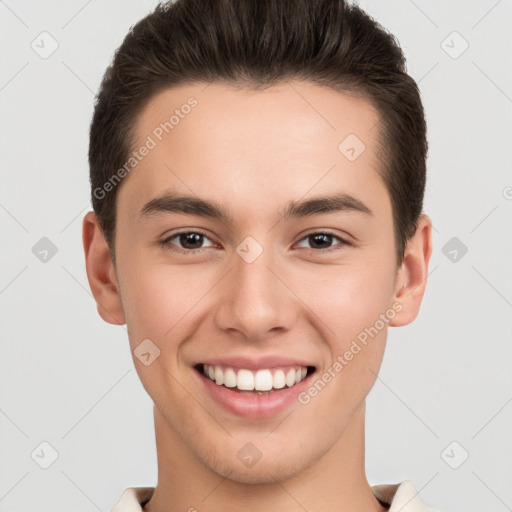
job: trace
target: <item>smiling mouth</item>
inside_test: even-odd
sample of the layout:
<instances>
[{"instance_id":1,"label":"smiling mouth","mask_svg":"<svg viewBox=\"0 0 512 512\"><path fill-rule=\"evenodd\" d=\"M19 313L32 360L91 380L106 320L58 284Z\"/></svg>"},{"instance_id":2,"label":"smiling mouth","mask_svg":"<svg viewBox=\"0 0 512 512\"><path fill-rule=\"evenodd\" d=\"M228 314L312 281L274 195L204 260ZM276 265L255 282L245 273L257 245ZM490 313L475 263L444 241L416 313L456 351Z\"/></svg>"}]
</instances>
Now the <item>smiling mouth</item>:
<instances>
[{"instance_id":1,"label":"smiling mouth","mask_svg":"<svg viewBox=\"0 0 512 512\"><path fill-rule=\"evenodd\" d=\"M214 365L200 363L195 366L195 369L207 378L219 385L227 388L236 393L251 395L263 395L275 393L283 389L291 388L315 372L315 366L285 366L273 368L264 368L257 370L252 370L241 368L235 368L230 366Z\"/></svg>"}]
</instances>

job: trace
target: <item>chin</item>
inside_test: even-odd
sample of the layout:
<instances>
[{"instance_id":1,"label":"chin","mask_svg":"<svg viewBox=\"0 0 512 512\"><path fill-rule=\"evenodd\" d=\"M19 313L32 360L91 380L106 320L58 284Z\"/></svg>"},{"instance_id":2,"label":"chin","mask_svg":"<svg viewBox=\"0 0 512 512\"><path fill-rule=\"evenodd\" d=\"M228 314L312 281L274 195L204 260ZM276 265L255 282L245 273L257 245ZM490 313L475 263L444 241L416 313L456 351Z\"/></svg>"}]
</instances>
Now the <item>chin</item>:
<instances>
[{"instance_id":1,"label":"chin","mask_svg":"<svg viewBox=\"0 0 512 512\"><path fill-rule=\"evenodd\" d=\"M240 468L240 466L231 464L219 467L216 470L212 468L216 473L232 481L239 483L256 485L269 484L273 484L286 481L303 471L303 467L292 463L290 464L294 467L283 467L282 463L272 463L270 464L259 461L256 465L251 468Z\"/></svg>"},{"instance_id":2,"label":"chin","mask_svg":"<svg viewBox=\"0 0 512 512\"><path fill-rule=\"evenodd\" d=\"M306 461L304 457L304 453L299 454L295 449L292 453L287 454L283 453L262 455L260 459L248 468L239 458L236 452L232 458L227 456L227 452L215 453L209 452L206 457L202 454L197 454L198 458L202 461L204 466L208 467L211 471L229 480L240 483L249 484L271 484L288 480L301 473L308 467L313 464L314 460Z\"/></svg>"}]
</instances>

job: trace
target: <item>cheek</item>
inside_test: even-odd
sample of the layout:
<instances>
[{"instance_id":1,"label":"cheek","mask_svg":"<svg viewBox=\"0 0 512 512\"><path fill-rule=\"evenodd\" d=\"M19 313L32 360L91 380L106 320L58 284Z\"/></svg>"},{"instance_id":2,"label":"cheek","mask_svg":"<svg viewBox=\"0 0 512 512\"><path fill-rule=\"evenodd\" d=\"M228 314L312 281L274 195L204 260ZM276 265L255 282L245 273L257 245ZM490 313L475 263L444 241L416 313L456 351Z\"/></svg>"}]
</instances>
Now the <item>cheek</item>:
<instances>
[{"instance_id":1,"label":"cheek","mask_svg":"<svg viewBox=\"0 0 512 512\"><path fill-rule=\"evenodd\" d=\"M332 428L339 428L367 395L375 381L383 358L386 341L388 321L393 318L394 310L389 306L392 297L393 271L392 263L389 267L368 266L365 264L360 266L352 265L335 270L331 267L321 279L316 279L317 286L304 301L307 305L314 304L311 308L327 327L323 330L330 355L320 374L307 392L316 401L315 419L332 424ZM326 392L322 391L325 382Z\"/></svg>"},{"instance_id":2,"label":"cheek","mask_svg":"<svg viewBox=\"0 0 512 512\"><path fill-rule=\"evenodd\" d=\"M189 326L188 321L195 305L204 294L204 289L199 280L194 278L194 274L182 272L179 268L149 263L143 259L139 261L133 254L126 262L124 280L122 284L122 296L129 336L129 341L137 372L144 387L155 403L162 404L172 396L173 406L180 400L180 390L172 376L179 367L178 355L180 343L187 338ZM158 358L148 366L139 363L136 359L138 348L145 339L150 339L159 350Z\"/></svg>"},{"instance_id":3,"label":"cheek","mask_svg":"<svg viewBox=\"0 0 512 512\"><path fill-rule=\"evenodd\" d=\"M365 263L361 262L348 265L326 267L315 273L314 279L304 291L304 301L325 323L329 329L329 337L337 340L343 344L355 337L364 329L372 325L389 309L393 291L394 274L392 265L384 262L372 262Z\"/></svg>"},{"instance_id":4,"label":"cheek","mask_svg":"<svg viewBox=\"0 0 512 512\"><path fill-rule=\"evenodd\" d=\"M181 330L186 326L188 317L203 296L213 285L206 275L197 270L192 270L192 266L174 266L158 263L149 264L144 254L137 255L133 254L125 262L122 278L122 297L127 323L130 328L130 338L133 345L139 340L150 338L160 347L170 346L169 342L178 336Z\"/></svg>"}]
</instances>

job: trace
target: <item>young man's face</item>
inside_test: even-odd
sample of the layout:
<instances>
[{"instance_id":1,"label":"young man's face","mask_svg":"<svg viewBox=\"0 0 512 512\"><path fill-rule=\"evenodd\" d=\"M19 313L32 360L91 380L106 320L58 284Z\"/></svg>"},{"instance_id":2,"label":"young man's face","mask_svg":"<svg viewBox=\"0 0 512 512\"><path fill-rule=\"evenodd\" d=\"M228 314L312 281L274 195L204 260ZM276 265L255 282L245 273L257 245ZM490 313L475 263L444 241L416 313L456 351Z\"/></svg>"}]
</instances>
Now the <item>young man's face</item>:
<instances>
[{"instance_id":1,"label":"young man's face","mask_svg":"<svg viewBox=\"0 0 512 512\"><path fill-rule=\"evenodd\" d=\"M117 270L104 273L103 292L95 291L103 319L127 324L132 352L145 340L146 366L134 355L135 367L156 408L157 429L175 444L181 443L206 467L232 479L249 482L273 481L303 471L341 442L343 432L364 417L364 401L376 378L384 352L388 326L412 322L418 311L430 249L421 246L430 235L423 217L407 263L397 267L390 195L377 170L382 166L377 153L378 115L367 102L312 84L293 82L261 91L237 90L221 83L181 86L156 95L137 119L135 150L148 143L148 135L156 144L129 174L118 190L115 249ZM198 365L209 362L253 371L269 369L272 376L279 368L286 375L295 365L315 367L315 372L297 384L268 395L248 396L213 382L198 370ZM172 193L214 203L229 217L225 219L162 209L165 201L143 210L149 202ZM285 208L320 196L345 196L345 208L282 217ZM97 269L108 260L101 237L95 236ZM158 129L176 110L180 110L169 133ZM198 103L190 108L182 108L192 96ZM107 273L115 285L106 287Z\"/></svg>"}]
</instances>

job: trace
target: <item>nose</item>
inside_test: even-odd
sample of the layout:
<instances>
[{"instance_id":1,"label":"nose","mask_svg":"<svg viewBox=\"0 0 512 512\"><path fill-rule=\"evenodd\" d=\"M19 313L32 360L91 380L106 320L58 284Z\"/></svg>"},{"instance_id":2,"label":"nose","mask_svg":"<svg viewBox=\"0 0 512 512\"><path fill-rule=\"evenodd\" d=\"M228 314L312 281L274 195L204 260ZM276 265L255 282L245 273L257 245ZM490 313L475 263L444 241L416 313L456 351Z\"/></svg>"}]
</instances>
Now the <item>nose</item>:
<instances>
[{"instance_id":1,"label":"nose","mask_svg":"<svg viewBox=\"0 0 512 512\"><path fill-rule=\"evenodd\" d=\"M289 331L297 321L300 301L293 293L286 281L286 273L282 266L277 265L270 249L266 249L253 261L237 254L233 257L233 268L225 278L223 291L220 295L220 305L216 311L216 323L219 328L232 334L237 332L241 339L252 342L260 342L279 333Z\"/></svg>"}]
</instances>

